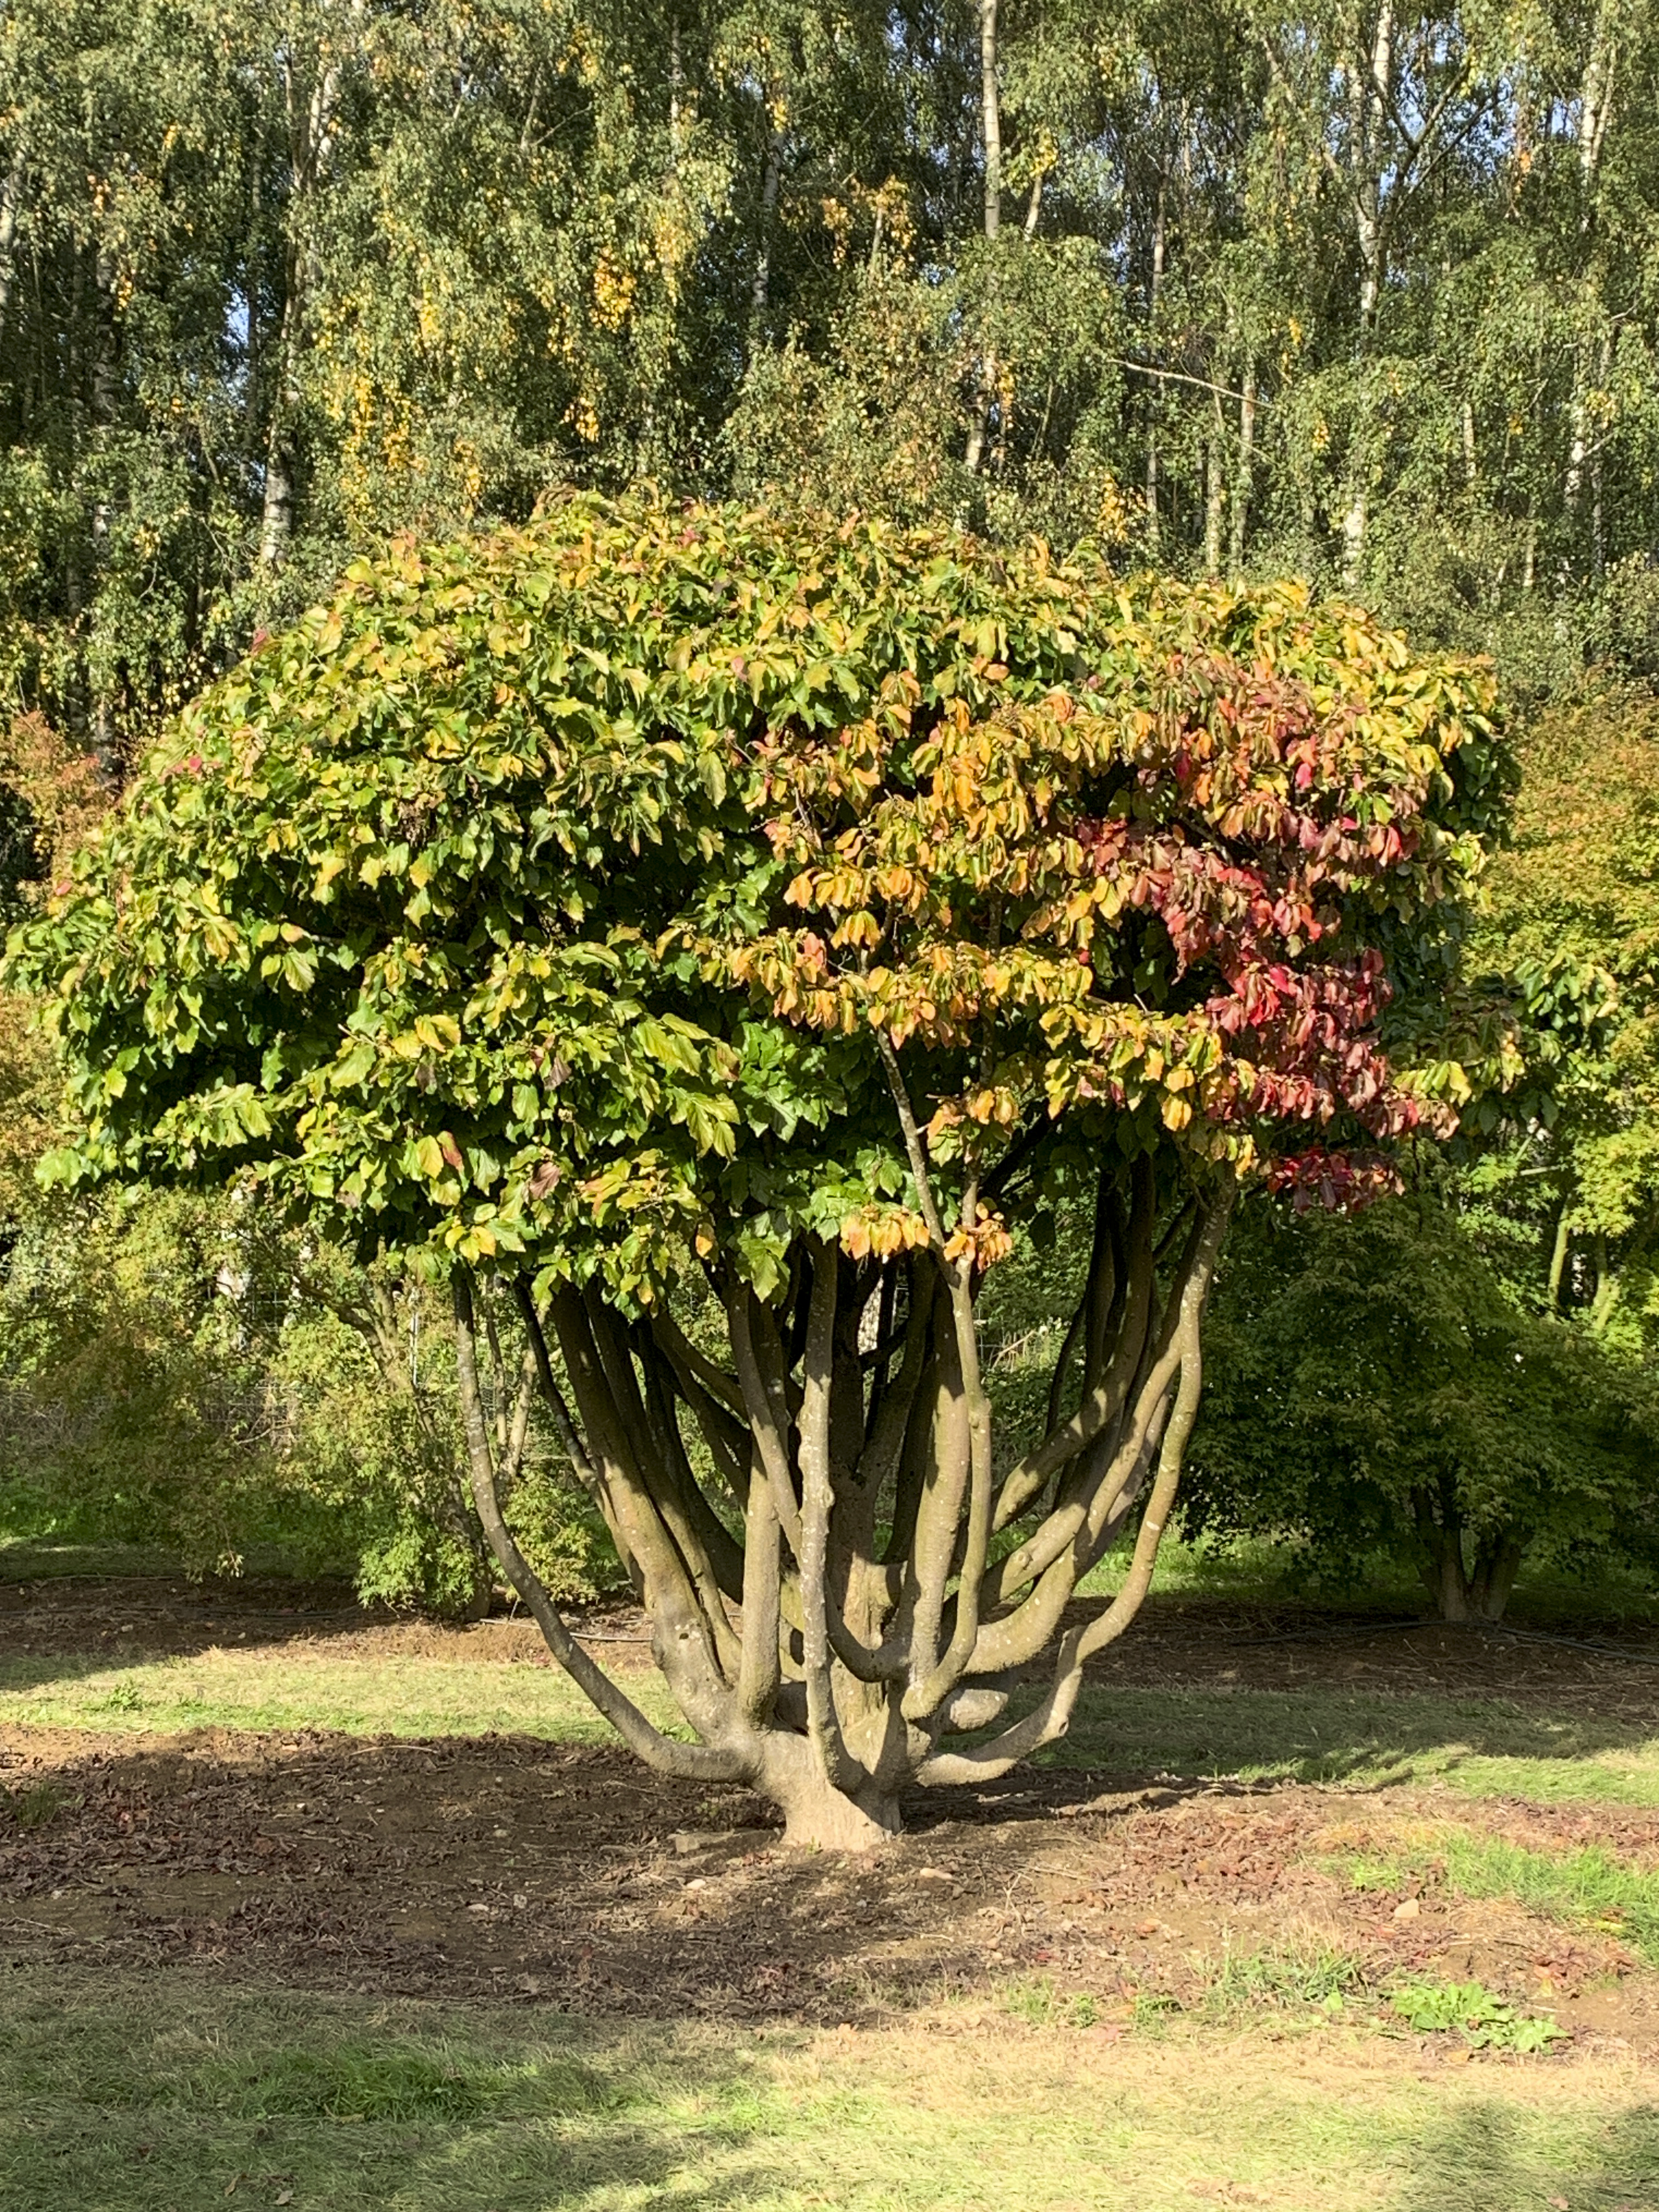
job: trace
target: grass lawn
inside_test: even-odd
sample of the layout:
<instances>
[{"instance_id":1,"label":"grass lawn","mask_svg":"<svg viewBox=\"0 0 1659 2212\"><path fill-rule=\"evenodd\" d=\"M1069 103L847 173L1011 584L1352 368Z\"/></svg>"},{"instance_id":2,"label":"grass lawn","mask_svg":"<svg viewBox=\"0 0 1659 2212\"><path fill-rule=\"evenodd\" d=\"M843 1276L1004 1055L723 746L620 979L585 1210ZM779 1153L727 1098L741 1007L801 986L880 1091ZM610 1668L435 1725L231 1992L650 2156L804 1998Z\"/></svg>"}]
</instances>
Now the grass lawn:
<instances>
[{"instance_id":1,"label":"grass lawn","mask_svg":"<svg viewBox=\"0 0 1659 2212\"><path fill-rule=\"evenodd\" d=\"M28 1941L10 1953L0 1899L0 2212L200 2212L230 2203L411 2212L1188 2212L1203 2202L1331 2212L1659 2212L1659 2101L1648 2052L1586 2034L1562 2057L1501 2057L1404 2029L1375 1978L1349 2002L1353 1961L1333 1951L1296 1968L1243 1948L1215 1973L1213 1998L1171 2017L1097 1969L1100 2001L1070 1996L1042 1971L957 1997L939 1987L850 2027L824 2030L793 2005L759 2027L688 2014L647 1987L656 2021L568 2016L553 2002L448 1998L450 1966L425 1997L372 1994L343 1968L313 1987L222 1958L105 1966L95 1937L52 1959L40 1932L81 1893L33 1891ZM1607 1700L1491 1674L1480 1693L1321 1676L1317 1646L1271 1687L1232 1678L1090 1689L1054 1763L1140 1782L1215 1778L1339 1785L1375 1844L1330 1860L1348 1894L1395 1891L1428 1880L1435 1899L1509 1900L1595 1944L1622 1938L1645 1977L1659 1957L1659 1877L1641 1840L1640 1808L1659 1807L1659 1726L1644 1668ZM607 1740L606 1727L516 1627L441 1632L240 1620L230 1607L161 1651L116 1592L81 1641L35 1635L22 1613L0 1655L0 1745L45 1727L132 1746L204 1728L408 1738L522 1735L580 1745ZM1512 1812L1476 1800L1553 1805L1564 1847L1507 1839ZM606 1650L658 1719L671 1711L639 1645ZM1391 1815L1395 1790L1437 1782L1468 1801L1464 1816L1446 1795ZM31 1850L71 1832L33 1819L20 1790L11 1804ZM467 1866L490 1863L492 1811L469 1831ZM545 1926L589 1906L546 1882ZM319 1818L320 1780L299 1763L292 1786ZM1571 1826L1600 1802L1613 1849ZM635 1910L680 1911L681 1876ZM1291 1943L1294 1932L1258 1919L1250 1942Z\"/></svg>"},{"instance_id":2,"label":"grass lawn","mask_svg":"<svg viewBox=\"0 0 1659 2212\"><path fill-rule=\"evenodd\" d=\"M1364 1788L1439 1779L1469 1795L1659 1805L1659 1739L1576 1713L1555 1717L1503 1701L1316 1686L1265 1692L1218 1685L1209 1688L1086 1690L1068 1739L1042 1754L1041 1761L1123 1774L1338 1782ZM390 1654L343 1638L321 1644L213 1646L183 1656L0 1655L0 1732L9 1726L58 1727L143 1735L206 1727L284 1731L311 1728L406 1736L520 1733L566 1741L613 1741L608 1727L559 1669L523 1663L478 1663L459 1638L451 1656ZM678 1718L659 1677L635 1653L628 1686L660 1726L679 1729Z\"/></svg>"},{"instance_id":3,"label":"grass lawn","mask_svg":"<svg viewBox=\"0 0 1659 2212\"><path fill-rule=\"evenodd\" d=\"M122 1734L172 1733L204 1727L280 1731L321 1728L356 1734L409 1736L522 1733L562 1741L615 1741L613 1732L569 1679L557 1668L357 1651L343 1638L340 1646L214 1647L185 1656L106 1660L91 1656L0 1657L0 1732L9 1725L82 1728ZM629 1675L629 1690L659 1724L684 1731L665 1689L653 1670Z\"/></svg>"},{"instance_id":4,"label":"grass lawn","mask_svg":"<svg viewBox=\"0 0 1659 2212\"><path fill-rule=\"evenodd\" d=\"M1564 2197L1575 2212L1647 2212L1659 2203L1659 2114L1633 2068L1602 2063L1468 2068L1425 2076L1407 2044L1356 2029L1274 2043L1255 2033L1125 2039L945 2014L873 2033L597 2027L528 2012L241 1991L187 1972L70 1990L25 1969L9 1974L0 2024L0 2204L89 2212L204 2212L226 2202L425 2212L624 2212L624 2208L842 2208L843 2212L1188 2212L1203 2200L1313 2212L1516 2212Z\"/></svg>"}]
</instances>

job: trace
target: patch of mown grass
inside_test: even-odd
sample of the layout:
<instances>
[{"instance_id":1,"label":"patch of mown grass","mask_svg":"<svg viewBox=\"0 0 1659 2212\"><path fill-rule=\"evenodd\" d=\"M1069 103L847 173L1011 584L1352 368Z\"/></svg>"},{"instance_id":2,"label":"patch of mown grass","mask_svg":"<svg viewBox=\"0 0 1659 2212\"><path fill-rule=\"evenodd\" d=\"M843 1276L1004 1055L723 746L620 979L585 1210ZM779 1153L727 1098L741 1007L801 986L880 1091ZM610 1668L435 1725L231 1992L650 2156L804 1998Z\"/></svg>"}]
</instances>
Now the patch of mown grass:
<instances>
[{"instance_id":1,"label":"patch of mown grass","mask_svg":"<svg viewBox=\"0 0 1659 2212\"><path fill-rule=\"evenodd\" d=\"M1066 1738L1038 1755L1038 1761L1126 1775L1352 1784L1363 1787L1442 1782L1472 1796L1521 1796L1547 1802L1580 1800L1659 1806L1659 1741L1620 1723L1604 1723L1581 1713L1555 1716L1501 1701L1315 1687L1288 1691L1086 1688Z\"/></svg>"},{"instance_id":2,"label":"patch of mown grass","mask_svg":"<svg viewBox=\"0 0 1659 2212\"><path fill-rule=\"evenodd\" d=\"M354 1734L413 1736L516 1733L572 1742L616 1741L612 1730L563 1672L557 1668L495 1660L353 1652L346 1644L215 1647L191 1655L113 1663L106 1657L20 1655L0 1658L0 1726L34 1725L144 1735L205 1728L280 1731L317 1728ZM653 1671L629 1675L629 1692L660 1726L685 1733L665 1686Z\"/></svg>"},{"instance_id":3,"label":"patch of mown grass","mask_svg":"<svg viewBox=\"0 0 1659 2212\"><path fill-rule=\"evenodd\" d=\"M1624 1864L1599 1846L1557 1852L1536 1850L1477 1832L1449 1826L1404 1850L1341 1856L1337 1863L1356 1887L1392 1889L1414 1881L1436 1881L1455 1896L1474 1899L1510 1899L1549 1918L1616 1936L1650 1963L1659 1963L1659 1874Z\"/></svg>"},{"instance_id":4,"label":"patch of mown grass","mask_svg":"<svg viewBox=\"0 0 1659 2212\"><path fill-rule=\"evenodd\" d=\"M1401 2045L1354 2041L1327 2070L1305 2045L1294 2070L1274 2070L1273 2046L1230 2028L1171 2063L1041 2021L968 2033L941 2017L858 2034L682 2024L586 2024L544 2013L241 1989L184 1970L75 1985L45 1968L12 1966L0 1981L0 2204L91 2212L212 2212L234 2203L392 2212L1186 2212L1198 2196L1270 2204L1279 2212L1510 2212L1563 2194L1576 2212L1659 2206L1659 2114L1640 2100L1634 2068L1581 2063L1553 2072L1425 2081L1402 2069ZM1170 2036L1201 2039L1204 2032L1177 2020Z\"/></svg>"},{"instance_id":5,"label":"patch of mown grass","mask_svg":"<svg viewBox=\"0 0 1659 2212\"><path fill-rule=\"evenodd\" d=\"M1115 1777L1300 1781L1368 1787L1441 1782L1465 1795L1659 1805L1659 1743L1626 1725L1524 1709L1502 1701L1337 1690L1124 1689L1086 1688L1068 1737L1039 1755L1039 1761L1091 1769ZM452 1655L389 1656L339 1643L221 1647L164 1658L14 1654L0 1659L0 1725L57 1726L141 1735L208 1727L255 1730L313 1729L407 1736L521 1733L571 1743L614 1741L611 1731L560 1669L471 1655L461 1639ZM684 1733L665 1685L634 1646L606 1656L632 1662L628 1688L661 1727Z\"/></svg>"}]
</instances>

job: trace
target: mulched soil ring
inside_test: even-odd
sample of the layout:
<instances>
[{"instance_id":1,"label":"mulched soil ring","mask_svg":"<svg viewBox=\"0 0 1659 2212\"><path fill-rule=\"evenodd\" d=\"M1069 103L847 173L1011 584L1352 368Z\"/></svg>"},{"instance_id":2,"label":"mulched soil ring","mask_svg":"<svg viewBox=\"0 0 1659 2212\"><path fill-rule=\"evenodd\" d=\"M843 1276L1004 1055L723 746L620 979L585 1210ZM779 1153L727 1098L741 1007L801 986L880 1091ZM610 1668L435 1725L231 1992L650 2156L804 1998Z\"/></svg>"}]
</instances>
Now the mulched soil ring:
<instances>
[{"instance_id":1,"label":"mulched soil ring","mask_svg":"<svg viewBox=\"0 0 1659 2212\"><path fill-rule=\"evenodd\" d=\"M501 1737L425 1742L217 1735L132 1744L41 1731L13 1735L9 1785L46 1817L0 1826L0 1945L133 1965L190 1959L304 1986L414 1994L516 1996L581 2013L848 2021L1034 1978L1117 2002L1140 1990L1191 2001L1224 1954L1312 1943L1358 1954L1379 1982L1399 1972L1483 1980L1534 2001L1544 1977L1564 2025L1659 2049L1659 2002L1628 1952L1610 1936L1569 1931L1517 1908L1425 1894L1403 1919L1395 1894L1357 1892L1322 1861L1379 1820L1455 1818L1536 1844L1597 1839L1643 1860L1659 1855L1659 1813L1477 1803L1436 1790L1370 1796L1303 1785L1116 1788L1080 1771L1028 1772L982 1792L938 1794L909 1807L913 1832L866 1860L782 1852L766 1808L748 1792L672 1784L647 1774L625 1752Z\"/></svg>"},{"instance_id":2,"label":"mulched soil ring","mask_svg":"<svg viewBox=\"0 0 1659 2212\"><path fill-rule=\"evenodd\" d=\"M591 2014L862 2020L956 1992L994 1995L1034 1981L1122 2005L1135 1992L1193 2001L1225 1955L1326 1946L1358 1957L1376 1982L1404 1972L1469 1979L1558 2012L1565 2025L1659 2051L1659 1981L1607 1931L1564 1928L1513 1905L1357 1892L1329 1860L1404 1821L1462 1821L1535 1849L1598 1844L1633 1864L1659 1864L1659 1813L1606 1805L1477 1802L1449 1790L1212 1784L1027 1769L988 1789L918 1797L905 1838L866 1861L782 1852L769 1810L747 1792L662 1781L620 1750L491 1736L420 1741L207 1731L173 1739L15 1729L0 1747L0 1780L22 1818L0 1814L0 1953L137 1966L185 1959L312 1988L509 1996ZM1286 1607L1159 1600L1092 1673L1101 1684L1163 1690L1429 1693L1617 1722L1632 1736L1659 1735L1659 1670L1564 1644L1522 1644L1439 1629L1332 1635L1333 1618ZM167 1578L0 1584L0 1645L19 1654L79 1653L115 1662L222 1648L325 1651L361 1662L421 1655L471 1665L548 1663L535 1630L520 1618L452 1628L361 1612L344 1589L272 1580L200 1587ZM593 1613L581 1629L623 1671L649 1663L637 1613Z\"/></svg>"}]
</instances>

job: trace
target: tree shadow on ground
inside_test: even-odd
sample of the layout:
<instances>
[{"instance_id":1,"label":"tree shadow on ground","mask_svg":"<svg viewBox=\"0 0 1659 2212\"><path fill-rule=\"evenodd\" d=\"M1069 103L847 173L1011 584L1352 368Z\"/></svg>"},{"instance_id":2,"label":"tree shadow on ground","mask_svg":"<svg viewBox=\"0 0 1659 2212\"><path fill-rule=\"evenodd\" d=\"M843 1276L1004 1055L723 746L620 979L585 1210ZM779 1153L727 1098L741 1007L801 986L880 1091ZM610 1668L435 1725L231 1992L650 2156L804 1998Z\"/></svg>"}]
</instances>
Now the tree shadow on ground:
<instances>
[{"instance_id":1,"label":"tree shadow on ground","mask_svg":"<svg viewBox=\"0 0 1659 2212\"><path fill-rule=\"evenodd\" d=\"M1409 2156L1414 2171L1400 2197L1389 2200L1389 2212L1521 2212L1522 2207L1567 2204L1572 2212L1659 2212L1659 2106L1644 2102L1608 2118L1563 2118L1550 2110L1524 2112L1513 2102L1492 2100L1451 2112L1413 2146Z\"/></svg>"},{"instance_id":2,"label":"tree shadow on ground","mask_svg":"<svg viewBox=\"0 0 1659 2212\"><path fill-rule=\"evenodd\" d=\"M709 2036L495 2014L453 2007L353 2005L270 1992L192 1972L70 1985L15 1976L0 2049L0 2098L22 2126L0 2130L0 2197L11 2204L71 2203L94 2212L158 2204L188 2212L238 2196L256 2202L390 2205L440 2212L487 2203L493 2212L641 2200L669 2212L777 2198L782 2177L763 2151L780 2116L757 2099L751 2055Z\"/></svg>"},{"instance_id":3,"label":"tree shadow on ground","mask_svg":"<svg viewBox=\"0 0 1659 2212\"><path fill-rule=\"evenodd\" d=\"M1235 1943L1270 1943L1308 1911L1328 1923L1330 1942L1364 1948L1377 1941L1378 1904L1322 1869L1335 1805L1328 1794L1297 1786L1155 1782L1126 1789L1079 1770L1030 1771L982 1790L920 1796L908 1807L914 1832L865 1858L780 1850L772 1811L744 1789L676 1783L651 1774L623 1750L505 1736L422 1741L311 1737L137 1742L10 1772L12 1811L0 1814L0 1945L64 1966L205 1962L296 1989L500 1999L592 2016L771 2018L833 2024L1046 1972L1110 1989ZM1632 1848L1650 1845L1659 1815L1613 1809L1595 1815Z\"/></svg>"}]
</instances>

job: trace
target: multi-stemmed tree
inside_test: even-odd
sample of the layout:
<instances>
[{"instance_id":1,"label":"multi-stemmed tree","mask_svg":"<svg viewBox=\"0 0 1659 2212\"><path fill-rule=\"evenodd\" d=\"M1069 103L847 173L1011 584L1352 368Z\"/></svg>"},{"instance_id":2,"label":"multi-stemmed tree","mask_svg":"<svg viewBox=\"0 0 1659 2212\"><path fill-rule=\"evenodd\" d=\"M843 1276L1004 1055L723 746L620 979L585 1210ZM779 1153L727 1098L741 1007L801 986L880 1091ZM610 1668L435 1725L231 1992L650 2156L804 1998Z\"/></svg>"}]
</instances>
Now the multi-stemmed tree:
<instances>
[{"instance_id":1,"label":"multi-stemmed tree","mask_svg":"<svg viewBox=\"0 0 1659 2212\"><path fill-rule=\"evenodd\" d=\"M529 528L427 552L399 545L184 714L54 902L13 941L10 975L50 1000L82 1129L54 1167L67 1177L255 1179L363 1249L402 1251L450 1277L473 1500L492 1547L558 1657L629 1742L659 1770L748 1782L783 1808L791 1838L850 1847L895 1829L903 1787L993 1777L1066 1729L1086 1659L1125 1628L1146 1593L1198 1401L1203 1304L1237 1189L1254 1177L1337 1205L1386 1182L1389 1140L1442 1119L1449 1068L1391 1069L1377 1028L1395 985L1430 981L1479 853L1497 764L1484 678L1420 662L1353 611L1316 609L1302 592L1121 586L1100 563L849 521L574 501ZM538 1392L635 1578L689 1737L661 1733L584 1652L514 1546L501 1511ZM975 1291L1012 1242L1069 1203L1092 1210L1092 1247L1038 1436L1000 1450L980 1364ZM1134 1526L1115 1596L1086 1620L1068 1608L1080 1579ZM522 1365L492 1390L507 1294L523 1322Z\"/></svg>"}]
</instances>

